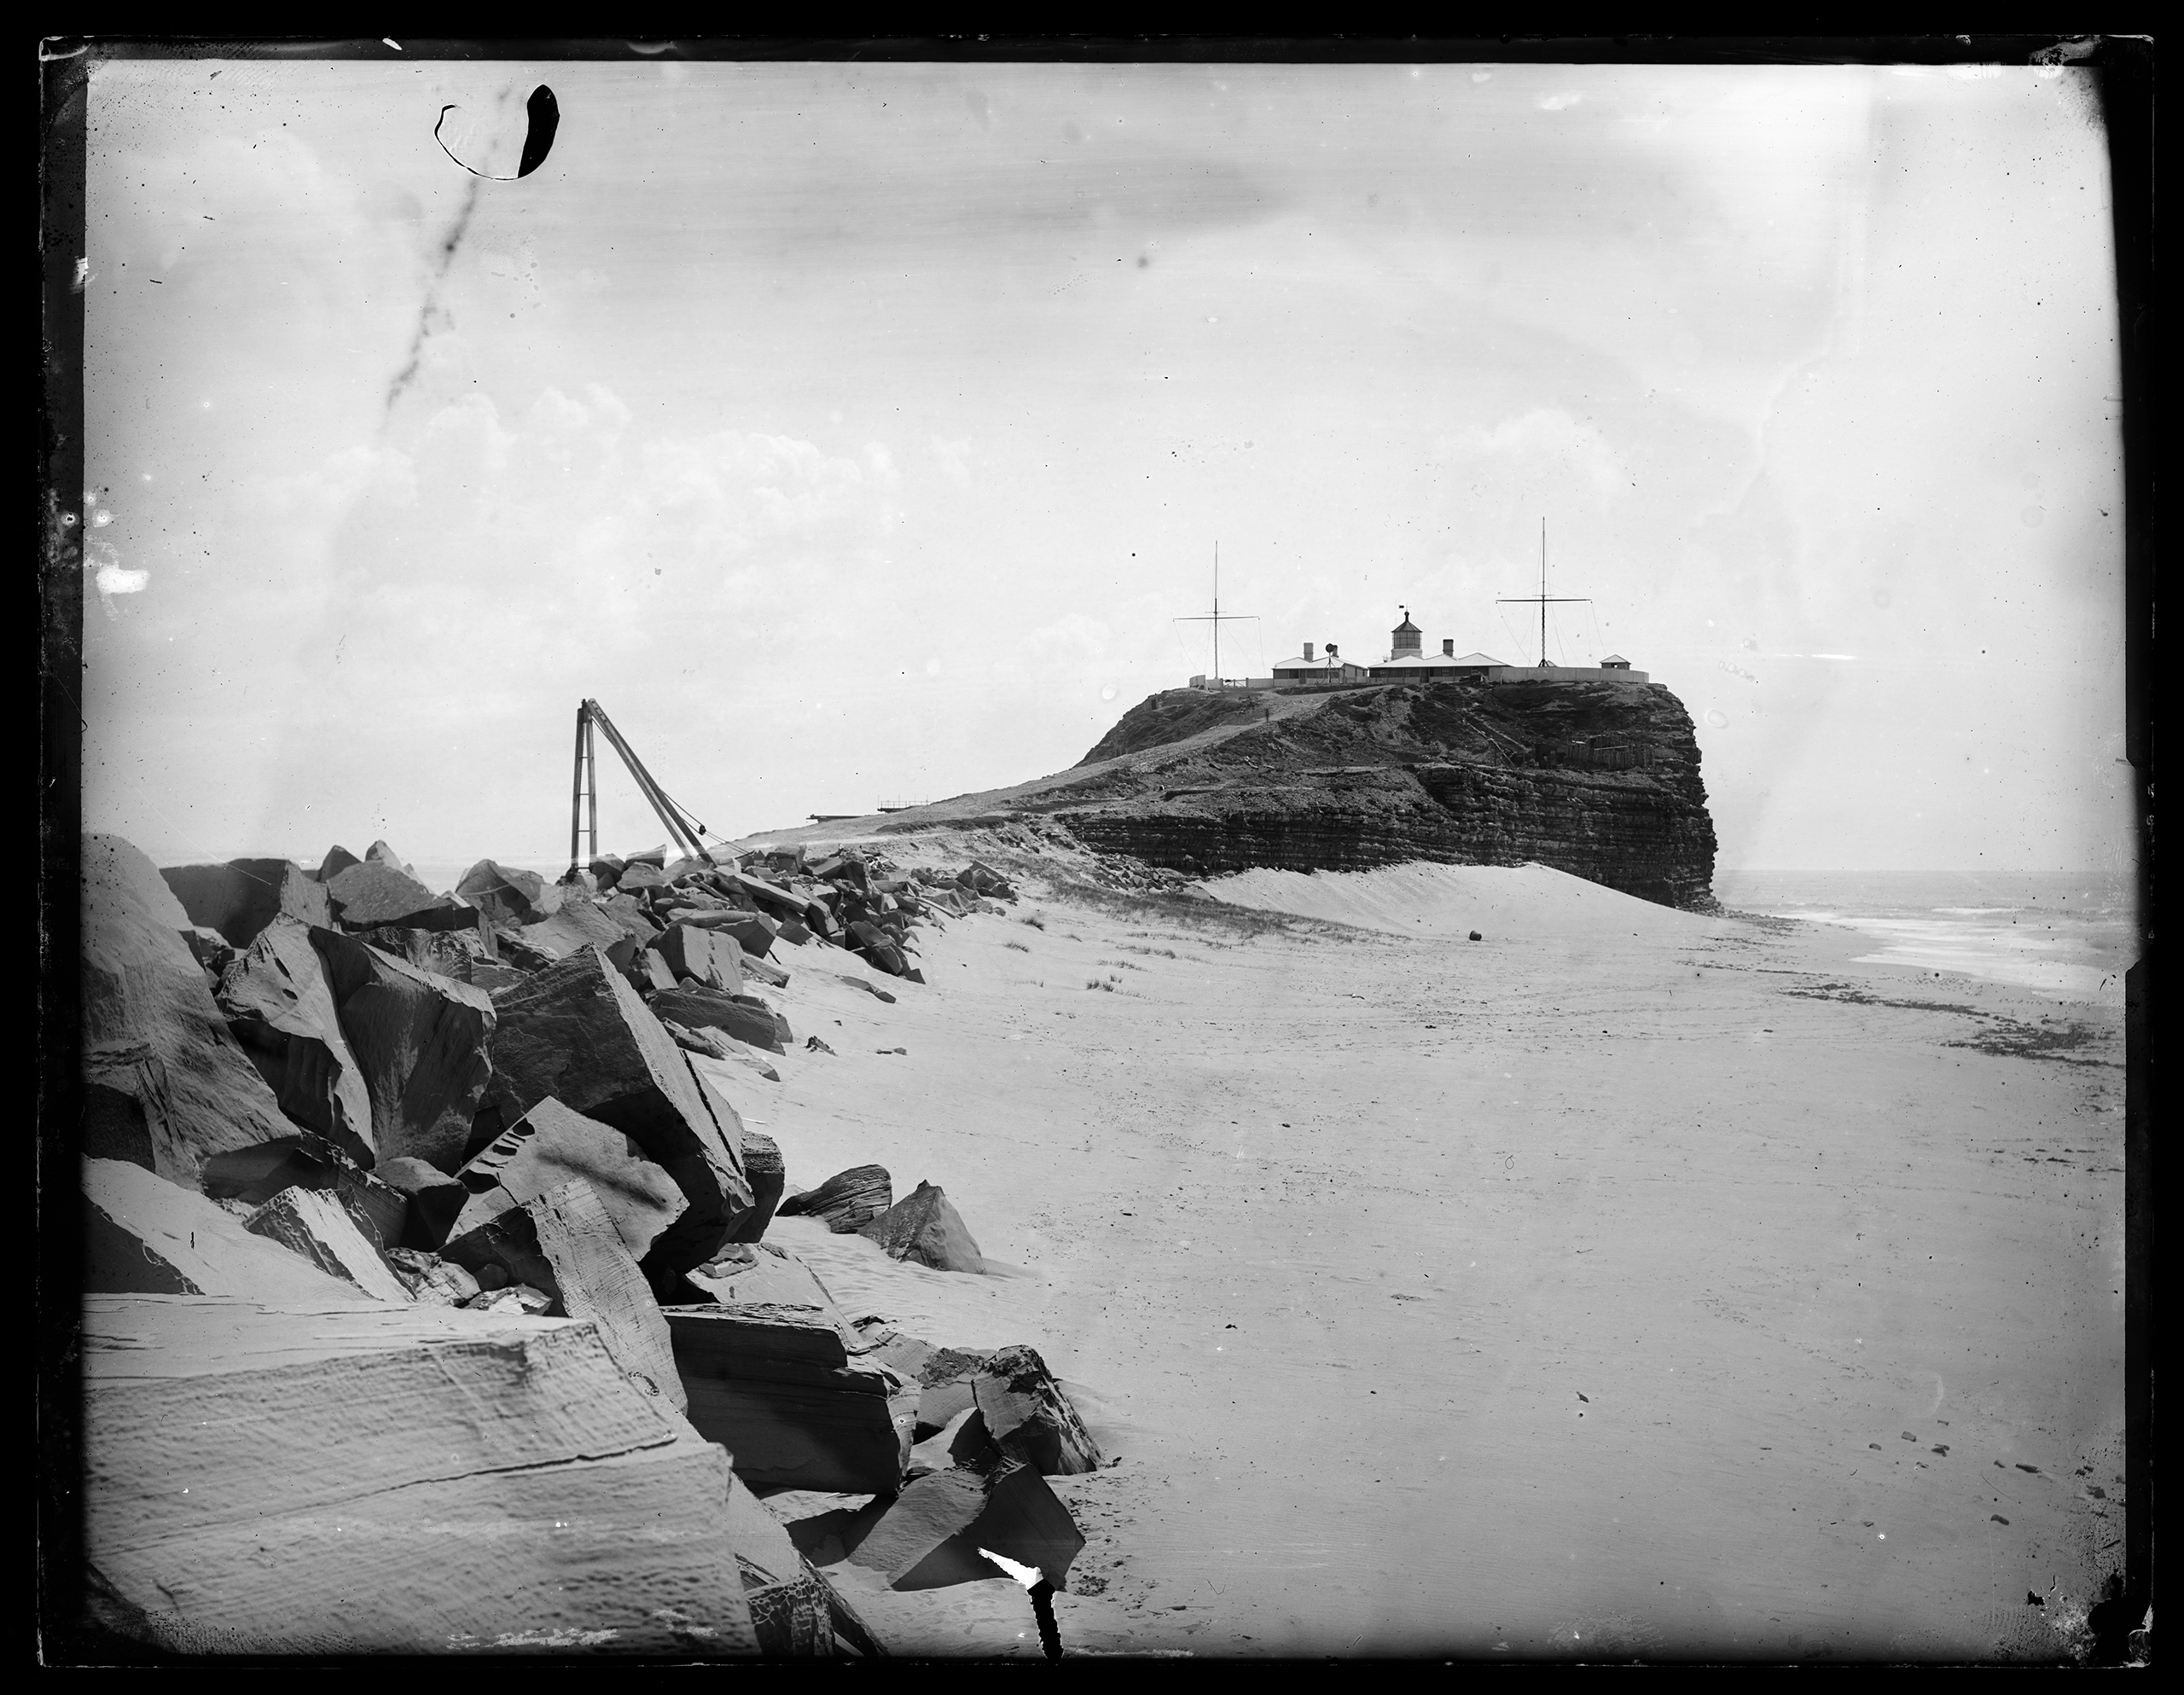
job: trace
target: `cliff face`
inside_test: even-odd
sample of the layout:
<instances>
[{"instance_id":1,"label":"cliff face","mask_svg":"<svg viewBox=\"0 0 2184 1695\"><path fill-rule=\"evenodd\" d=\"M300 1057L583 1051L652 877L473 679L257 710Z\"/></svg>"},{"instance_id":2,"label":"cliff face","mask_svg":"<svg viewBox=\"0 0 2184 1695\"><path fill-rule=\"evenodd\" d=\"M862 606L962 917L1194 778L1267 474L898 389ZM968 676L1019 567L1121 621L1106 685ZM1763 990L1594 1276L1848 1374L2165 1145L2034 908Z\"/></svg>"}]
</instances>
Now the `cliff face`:
<instances>
[{"instance_id":1,"label":"cliff face","mask_svg":"<svg viewBox=\"0 0 2184 1695\"><path fill-rule=\"evenodd\" d=\"M1203 876L1263 866L1294 869L1361 869L1409 860L1511 865L1535 861L1665 905L1707 905L1716 848L1691 722L1677 699L1658 683L1437 683L1386 686L1306 696L1160 694L1133 709L1087 757L1087 766L1138 755L1039 796L1036 810L1052 812L1090 845ZM1240 723L1251 726L1178 751L1172 762L1143 757L1165 745Z\"/></svg>"}]
</instances>

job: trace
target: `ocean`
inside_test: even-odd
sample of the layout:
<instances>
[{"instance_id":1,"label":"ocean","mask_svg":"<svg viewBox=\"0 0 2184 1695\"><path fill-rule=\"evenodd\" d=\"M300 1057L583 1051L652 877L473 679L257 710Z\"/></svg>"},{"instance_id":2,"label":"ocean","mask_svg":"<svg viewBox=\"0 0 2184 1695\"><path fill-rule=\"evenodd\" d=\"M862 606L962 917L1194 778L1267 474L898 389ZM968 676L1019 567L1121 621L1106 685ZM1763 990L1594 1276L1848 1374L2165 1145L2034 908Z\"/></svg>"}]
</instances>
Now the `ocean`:
<instances>
[{"instance_id":1,"label":"ocean","mask_svg":"<svg viewBox=\"0 0 2184 1695\"><path fill-rule=\"evenodd\" d=\"M1845 928L1873 939L1875 949L1858 959L2042 989L2069 999L2121 1004L2123 972L2137 956L2135 893L2104 874L2019 874L1933 871L1751 870L1716 872L1713 892L1726 908Z\"/></svg>"}]
</instances>

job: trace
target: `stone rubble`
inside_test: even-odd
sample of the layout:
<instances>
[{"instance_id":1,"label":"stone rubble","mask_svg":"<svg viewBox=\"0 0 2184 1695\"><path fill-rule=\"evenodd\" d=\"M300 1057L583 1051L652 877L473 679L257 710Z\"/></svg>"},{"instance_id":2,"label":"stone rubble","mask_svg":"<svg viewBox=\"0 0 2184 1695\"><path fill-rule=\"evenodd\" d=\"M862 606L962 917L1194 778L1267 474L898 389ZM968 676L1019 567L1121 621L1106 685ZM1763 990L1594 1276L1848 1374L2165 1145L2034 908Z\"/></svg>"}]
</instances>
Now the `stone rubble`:
<instances>
[{"instance_id":1,"label":"stone rubble","mask_svg":"<svg viewBox=\"0 0 2184 1695\"><path fill-rule=\"evenodd\" d=\"M555 882L486 858L437 893L383 840L361 858L336 845L314 870L264 857L160 869L118 837L85 837L84 852L89 1564L96 1620L119 1635L165 1650L292 1653L585 1648L701 1657L886 1654L827 1567L848 1558L906 1590L995 1576L984 1546L1064 1582L1083 1537L1043 1477L1096 1469L1099 1449L1034 1349L965 1354L845 1314L810 1267L764 1235L774 1216L808 1216L932 1271L978 1276L987 1268L964 1219L930 1181L897 1202L886 1168L867 1164L788 1194L781 1145L745 1123L701 1065L767 1079L834 1049L789 1024L805 973L897 1004L865 971L921 986L917 931L1016 903L1011 879L986 863L905 871L877 854L792 849L690 862L662 849L599 859ZM816 1491L852 1501L825 1538L799 1533L789 1502ZM855 955L863 972L826 964L827 949Z\"/></svg>"}]
</instances>

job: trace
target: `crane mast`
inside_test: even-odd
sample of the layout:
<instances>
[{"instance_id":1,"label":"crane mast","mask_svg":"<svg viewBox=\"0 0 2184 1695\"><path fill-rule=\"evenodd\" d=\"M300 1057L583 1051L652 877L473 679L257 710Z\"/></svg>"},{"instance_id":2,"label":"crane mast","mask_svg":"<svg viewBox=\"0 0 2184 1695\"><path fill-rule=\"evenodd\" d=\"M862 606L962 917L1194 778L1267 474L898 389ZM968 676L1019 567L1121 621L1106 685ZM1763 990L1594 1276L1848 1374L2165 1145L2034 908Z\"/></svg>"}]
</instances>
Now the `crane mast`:
<instances>
[{"instance_id":1,"label":"crane mast","mask_svg":"<svg viewBox=\"0 0 2184 1695\"><path fill-rule=\"evenodd\" d=\"M686 814L661 788L597 702L586 697L578 709L575 732L574 775L572 779L571 873L599 856L597 816L595 731L603 733L668 832L671 839L683 855L708 865L717 863L701 844L706 825ZM588 805L590 849L588 857L579 858L579 850L585 831Z\"/></svg>"}]
</instances>

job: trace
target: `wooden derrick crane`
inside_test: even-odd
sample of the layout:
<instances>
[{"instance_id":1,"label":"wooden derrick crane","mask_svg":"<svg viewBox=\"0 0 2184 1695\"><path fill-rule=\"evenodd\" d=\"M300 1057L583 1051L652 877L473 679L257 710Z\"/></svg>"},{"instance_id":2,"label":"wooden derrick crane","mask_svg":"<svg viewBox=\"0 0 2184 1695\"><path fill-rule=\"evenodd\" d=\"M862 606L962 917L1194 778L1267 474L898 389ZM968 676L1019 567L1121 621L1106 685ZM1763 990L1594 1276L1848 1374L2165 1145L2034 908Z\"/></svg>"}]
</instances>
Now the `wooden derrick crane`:
<instances>
[{"instance_id":1,"label":"wooden derrick crane","mask_svg":"<svg viewBox=\"0 0 2184 1695\"><path fill-rule=\"evenodd\" d=\"M571 872L578 870L599 856L595 730L602 731L667 830L671 841L684 856L710 865L718 863L700 842L706 827L687 813L659 785L596 701L587 697L578 706L575 730L575 765L572 787ZM589 855L579 858L580 839L588 833L590 839Z\"/></svg>"}]
</instances>

